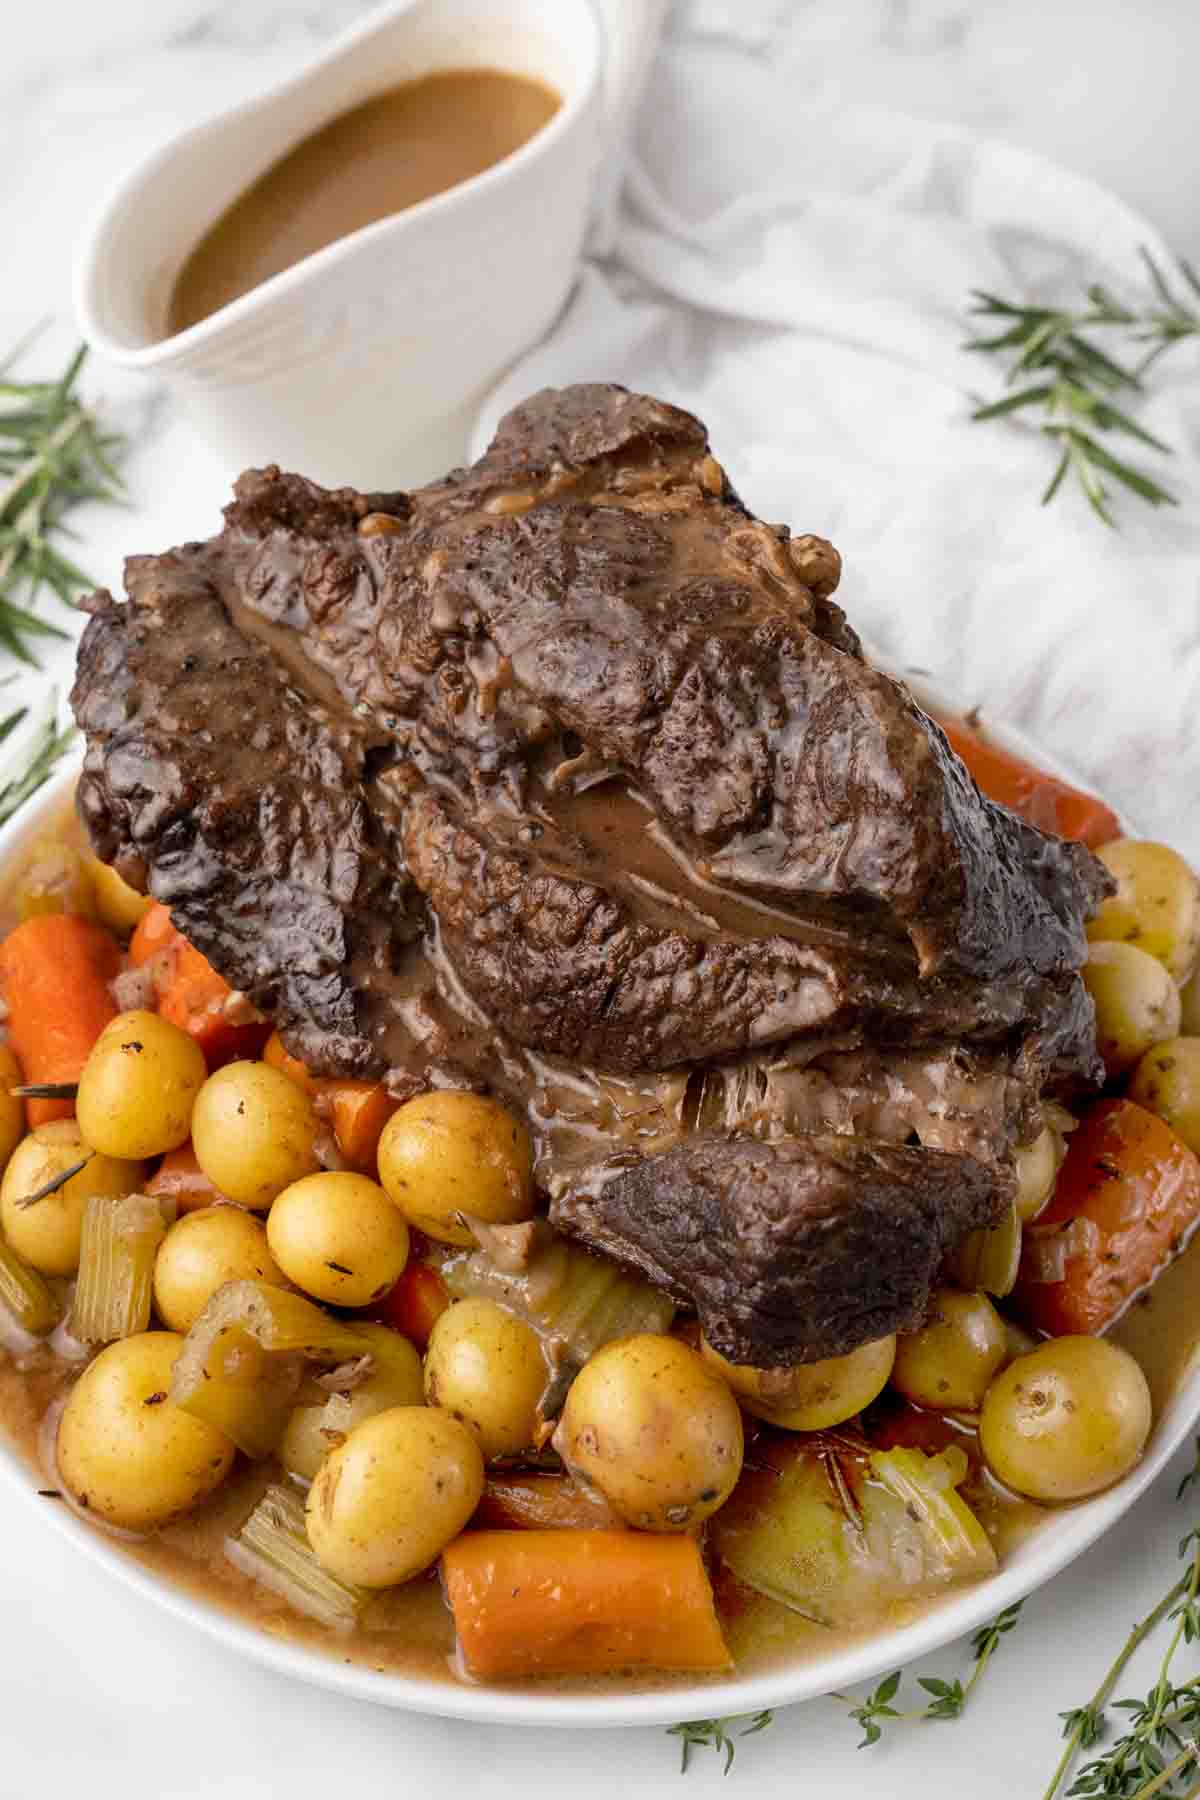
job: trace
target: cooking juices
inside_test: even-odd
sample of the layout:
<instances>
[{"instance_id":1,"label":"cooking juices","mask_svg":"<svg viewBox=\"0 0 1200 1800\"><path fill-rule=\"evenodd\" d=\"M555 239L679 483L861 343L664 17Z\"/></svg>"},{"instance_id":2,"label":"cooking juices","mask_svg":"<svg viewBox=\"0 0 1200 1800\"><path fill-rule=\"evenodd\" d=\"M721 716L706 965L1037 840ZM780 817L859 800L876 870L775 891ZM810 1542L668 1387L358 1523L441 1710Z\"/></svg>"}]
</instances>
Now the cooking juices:
<instances>
[{"instance_id":1,"label":"cooking juices","mask_svg":"<svg viewBox=\"0 0 1200 1800\"><path fill-rule=\"evenodd\" d=\"M520 148L555 115L561 97L542 82L504 71L473 69L437 73L390 89L340 115L295 146L238 197L195 246L179 274L169 301L166 336L182 331L338 239L471 179Z\"/></svg>"}]
</instances>

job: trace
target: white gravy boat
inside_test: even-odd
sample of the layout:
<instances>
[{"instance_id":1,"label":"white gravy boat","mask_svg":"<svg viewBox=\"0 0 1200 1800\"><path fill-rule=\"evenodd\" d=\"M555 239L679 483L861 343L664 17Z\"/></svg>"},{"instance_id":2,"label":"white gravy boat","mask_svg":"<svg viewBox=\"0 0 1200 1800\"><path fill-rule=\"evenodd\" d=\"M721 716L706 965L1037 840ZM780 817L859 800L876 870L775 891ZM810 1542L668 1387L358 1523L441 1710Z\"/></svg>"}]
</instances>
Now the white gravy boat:
<instances>
[{"instance_id":1,"label":"white gravy boat","mask_svg":"<svg viewBox=\"0 0 1200 1800\"><path fill-rule=\"evenodd\" d=\"M390 488L429 480L463 457L471 418L488 388L551 324L571 286L605 149L627 117L664 13L665 0L401 0L376 11L283 83L184 133L149 157L112 193L83 247L76 272L76 308L84 336L101 356L166 382L205 437L234 466L279 462L327 483ZM516 152L463 184L335 242L174 336L164 336L170 290L189 251L232 201L296 142L376 93L436 70L499 68L539 79L561 93L562 105L546 126Z\"/></svg>"}]
</instances>

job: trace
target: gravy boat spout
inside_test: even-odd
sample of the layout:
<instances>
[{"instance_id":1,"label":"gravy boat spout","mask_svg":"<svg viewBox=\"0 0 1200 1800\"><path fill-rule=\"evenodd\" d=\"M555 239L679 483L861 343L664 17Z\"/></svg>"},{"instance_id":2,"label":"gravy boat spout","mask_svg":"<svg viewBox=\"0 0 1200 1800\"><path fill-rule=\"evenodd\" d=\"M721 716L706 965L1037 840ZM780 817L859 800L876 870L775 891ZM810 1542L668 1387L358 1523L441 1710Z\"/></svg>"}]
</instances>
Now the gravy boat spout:
<instances>
[{"instance_id":1,"label":"gravy boat spout","mask_svg":"<svg viewBox=\"0 0 1200 1800\"><path fill-rule=\"evenodd\" d=\"M76 272L76 308L86 340L112 362L160 377L231 466L280 462L328 483L370 488L417 484L462 458L471 418L485 392L512 361L547 329L567 297L579 255L603 146L605 110L617 117L641 59L631 53L631 36L650 42L663 10L656 0L606 0L618 65L604 94L605 33L586 0L404 0L376 11L285 82L183 133L149 158L112 194L83 248ZM171 289L190 250L230 204L287 150L334 118L387 89L441 70L502 69L546 83L562 97L549 123L513 153L466 182L343 237L175 335L165 335Z\"/></svg>"}]
</instances>

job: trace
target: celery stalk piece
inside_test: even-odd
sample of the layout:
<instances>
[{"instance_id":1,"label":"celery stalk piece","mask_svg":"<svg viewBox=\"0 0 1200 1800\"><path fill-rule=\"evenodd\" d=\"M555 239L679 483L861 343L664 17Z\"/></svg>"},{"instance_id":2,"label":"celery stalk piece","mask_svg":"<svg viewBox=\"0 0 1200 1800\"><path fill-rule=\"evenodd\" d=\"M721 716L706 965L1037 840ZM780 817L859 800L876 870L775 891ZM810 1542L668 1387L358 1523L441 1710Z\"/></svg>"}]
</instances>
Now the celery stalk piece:
<instances>
[{"instance_id":1,"label":"celery stalk piece","mask_svg":"<svg viewBox=\"0 0 1200 1800\"><path fill-rule=\"evenodd\" d=\"M267 1489L258 1505L237 1534L225 1541L226 1557L244 1573L282 1597L295 1610L334 1630L351 1631L369 1597L368 1591L342 1582L321 1567L307 1538L304 1503L296 1491L276 1484Z\"/></svg>"},{"instance_id":2,"label":"celery stalk piece","mask_svg":"<svg viewBox=\"0 0 1200 1800\"><path fill-rule=\"evenodd\" d=\"M71 1334L83 1343L102 1345L146 1331L150 1323L154 1266L158 1248L174 1215L174 1203L164 1198L134 1193L120 1197L94 1196L87 1201L83 1221L79 1274L70 1323Z\"/></svg>"},{"instance_id":3,"label":"celery stalk piece","mask_svg":"<svg viewBox=\"0 0 1200 1800\"><path fill-rule=\"evenodd\" d=\"M949 1270L955 1281L967 1291L982 1291L996 1297L1007 1296L1015 1286L1019 1269L1022 1244L1022 1226L1015 1199L997 1225L973 1230L960 1243L949 1262Z\"/></svg>"},{"instance_id":4,"label":"celery stalk piece","mask_svg":"<svg viewBox=\"0 0 1200 1800\"><path fill-rule=\"evenodd\" d=\"M957 1580L992 1573L997 1566L997 1554L984 1528L955 1488L968 1469L965 1453L956 1445L932 1457L921 1451L902 1447L871 1453L871 1472L919 1523L925 1538L929 1572L935 1579L939 1562L943 1580Z\"/></svg>"},{"instance_id":5,"label":"celery stalk piece","mask_svg":"<svg viewBox=\"0 0 1200 1800\"><path fill-rule=\"evenodd\" d=\"M449 1259L441 1270L448 1289L457 1298L483 1294L520 1315L537 1331L552 1362L580 1366L599 1348L614 1338L639 1333L668 1331L676 1311L670 1299L639 1277L625 1273L616 1263L546 1231L535 1244L527 1265L517 1272L499 1269L482 1249L466 1257Z\"/></svg>"},{"instance_id":6,"label":"celery stalk piece","mask_svg":"<svg viewBox=\"0 0 1200 1800\"><path fill-rule=\"evenodd\" d=\"M62 1307L44 1278L21 1261L6 1243L0 1240L0 1303L23 1330L33 1335L42 1336L52 1331L62 1318Z\"/></svg>"},{"instance_id":7,"label":"celery stalk piece","mask_svg":"<svg viewBox=\"0 0 1200 1800\"><path fill-rule=\"evenodd\" d=\"M370 1353L370 1343L354 1328L333 1317L301 1295L257 1281L228 1282L213 1295L188 1333L173 1372L170 1398L183 1409L221 1429L251 1458L263 1458L276 1449L295 1401L306 1363L339 1364Z\"/></svg>"}]
</instances>

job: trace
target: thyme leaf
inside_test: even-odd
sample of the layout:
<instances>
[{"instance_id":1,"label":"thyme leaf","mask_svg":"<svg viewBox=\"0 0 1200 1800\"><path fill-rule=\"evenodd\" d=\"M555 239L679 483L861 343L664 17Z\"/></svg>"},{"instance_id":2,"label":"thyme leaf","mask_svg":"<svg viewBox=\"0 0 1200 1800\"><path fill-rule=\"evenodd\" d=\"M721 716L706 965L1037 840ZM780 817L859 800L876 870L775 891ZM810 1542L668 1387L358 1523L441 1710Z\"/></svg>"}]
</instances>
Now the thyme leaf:
<instances>
[{"instance_id":1,"label":"thyme leaf","mask_svg":"<svg viewBox=\"0 0 1200 1800\"><path fill-rule=\"evenodd\" d=\"M668 1728L668 1735L679 1737L681 1744L680 1773L686 1772L689 1767L693 1751L703 1748L724 1756L724 1773L728 1774L736 1753L736 1740L761 1732L773 1722L774 1714L769 1708L752 1715L735 1715L720 1718L686 1721ZM742 1729L735 1731L731 1728L741 1724Z\"/></svg>"}]
</instances>

